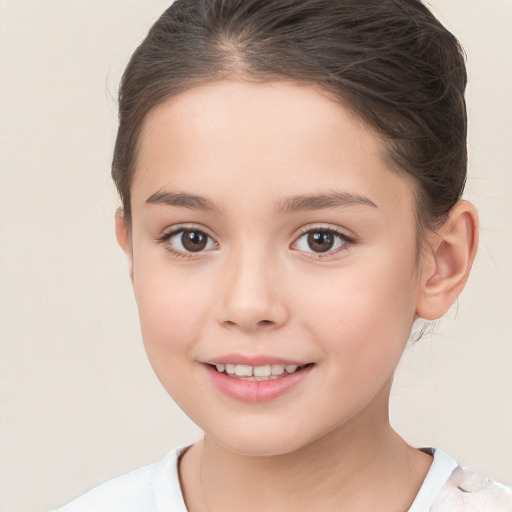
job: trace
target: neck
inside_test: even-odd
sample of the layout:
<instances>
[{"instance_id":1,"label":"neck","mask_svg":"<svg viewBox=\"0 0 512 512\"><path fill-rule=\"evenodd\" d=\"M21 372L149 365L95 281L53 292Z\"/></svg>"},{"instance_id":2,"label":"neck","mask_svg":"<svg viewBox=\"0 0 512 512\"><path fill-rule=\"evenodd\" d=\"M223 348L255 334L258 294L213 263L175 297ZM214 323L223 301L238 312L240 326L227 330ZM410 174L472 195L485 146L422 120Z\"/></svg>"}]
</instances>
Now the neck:
<instances>
[{"instance_id":1,"label":"neck","mask_svg":"<svg viewBox=\"0 0 512 512\"><path fill-rule=\"evenodd\" d=\"M188 509L192 512L228 512L243 510L249 512L257 511L271 512L283 510L310 511L318 510L343 512L407 510L421 486L432 460L429 456L411 448L391 429L386 414L378 421L367 421L362 417L295 451L280 455L256 457L243 455L227 449L208 436L188 451L180 467L183 489Z\"/></svg>"}]
</instances>

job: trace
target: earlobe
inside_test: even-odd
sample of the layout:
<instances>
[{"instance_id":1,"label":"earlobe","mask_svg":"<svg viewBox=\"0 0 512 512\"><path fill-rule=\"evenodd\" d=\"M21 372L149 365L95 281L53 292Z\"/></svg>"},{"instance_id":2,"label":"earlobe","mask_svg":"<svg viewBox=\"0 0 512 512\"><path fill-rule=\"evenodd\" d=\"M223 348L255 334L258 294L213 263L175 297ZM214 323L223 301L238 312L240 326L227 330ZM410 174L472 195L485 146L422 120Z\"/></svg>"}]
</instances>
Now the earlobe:
<instances>
[{"instance_id":1,"label":"earlobe","mask_svg":"<svg viewBox=\"0 0 512 512\"><path fill-rule=\"evenodd\" d=\"M470 272L476 253L478 245L478 215L474 206L467 201L459 201L451 210L445 223L432 235L429 251L424 257L423 273L421 277L416 313L419 317L429 320L434 320L443 316L453 304L464 287Z\"/></svg>"},{"instance_id":2,"label":"earlobe","mask_svg":"<svg viewBox=\"0 0 512 512\"><path fill-rule=\"evenodd\" d=\"M124 215L120 208L116 211L115 218L115 225L116 237L119 245L128 258L129 265L129 269L130 277L133 283L133 254L131 240L130 230L126 223Z\"/></svg>"}]
</instances>

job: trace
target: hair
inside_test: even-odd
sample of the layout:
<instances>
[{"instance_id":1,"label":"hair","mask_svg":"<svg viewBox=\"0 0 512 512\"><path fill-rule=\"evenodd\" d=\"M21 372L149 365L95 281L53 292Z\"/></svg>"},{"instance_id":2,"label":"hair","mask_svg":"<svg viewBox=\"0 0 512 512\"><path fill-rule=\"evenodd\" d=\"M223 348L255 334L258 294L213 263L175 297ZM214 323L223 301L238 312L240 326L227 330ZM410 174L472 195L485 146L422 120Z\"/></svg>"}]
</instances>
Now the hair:
<instances>
[{"instance_id":1,"label":"hair","mask_svg":"<svg viewBox=\"0 0 512 512\"><path fill-rule=\"evenodd\" d=\"M165 11L133 54L122 78L119 95L119 127L113 156L112 175L121 198L126 224L131 225L131 187L136 166L138 143L143 122L151 110L168 99L192 87L225 79L240 79L261 82L288 80L320 87L338 100L379 134L391 166L414 177L416 184L416 216L420 226L434 227L444 222L451 208L460 198L466 181L467 155L466 145L467 125L464 93L467 79L464 54L457 40L419 0L177 0Z\"/></svg>"}]
</instances>

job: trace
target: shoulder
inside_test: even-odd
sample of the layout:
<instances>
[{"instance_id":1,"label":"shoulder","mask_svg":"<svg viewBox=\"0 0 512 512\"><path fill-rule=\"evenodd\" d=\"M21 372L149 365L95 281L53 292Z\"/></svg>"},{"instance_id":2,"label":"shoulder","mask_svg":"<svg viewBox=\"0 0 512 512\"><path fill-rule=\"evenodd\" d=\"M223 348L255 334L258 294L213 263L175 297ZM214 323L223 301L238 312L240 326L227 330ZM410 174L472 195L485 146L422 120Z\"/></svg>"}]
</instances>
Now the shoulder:
<instances>
[{"instance_id":1,"label":"shoulder","mask_svg":"<svg viewBox=\"0 0 512 512\"><path fill-rule=\"evenodd\" d=\"M512 489L474 471L459 465L452 457L441 450L432 448L424 448L420 450L433 456L433 462L419 491L408 512L512 512Z\"/></svg>"},{"instance_id":2,"label":"shoulder","mask_svg":"<svg viewBox=\"0 0 512 512\"><path fill-rule=\"evenodd\" d=\"M177 460L183 449L173 451L160 461L140 468L107 481L99 485L54 512L159 512L163 506L176 505L176 510L181 510L184 505L179 484L177 469Z\"/></svg>"},{"instance_id":3,"label":"shoulder","mask_svg":"<svg viewBox=\"0 0 512 512\"><path fill-rule=\"evenodd\" d=\"M496 482L492 479L468 468L458 466L452 473L446 483L441 490L434 503L431 512L512 512L512 488Z\"/></svg>"},{"instance_id":4,"label":"shoulder","mask_svg":"<svg viewBox=\"0 0 512 512\"><path fill-rule=\"evenodd\" d=\"M107 481L95 487L56 511L57 512L99 512L108 511L115 512L119 511L128 512L139 510L146 510L150 511L157 510L155 509L151 483L155 464L138 469Z\"/></svg>"}]
</instances>

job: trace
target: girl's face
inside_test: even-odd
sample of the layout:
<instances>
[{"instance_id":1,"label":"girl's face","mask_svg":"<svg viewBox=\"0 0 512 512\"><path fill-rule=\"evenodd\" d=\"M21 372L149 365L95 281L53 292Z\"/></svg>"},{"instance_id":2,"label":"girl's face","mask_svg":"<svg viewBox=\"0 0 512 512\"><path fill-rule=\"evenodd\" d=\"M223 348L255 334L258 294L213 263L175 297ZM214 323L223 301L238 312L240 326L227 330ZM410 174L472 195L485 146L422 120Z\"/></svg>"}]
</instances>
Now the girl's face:
<instances>
[{"instance_id":1,"label":"girl's face","mask_svg":"<svg viewBox=\"0 0 512 512\"><path fill-rule=\"evenodd\" d=\"M260 84L224 81L191 89L155 108L145 120L133 188L131 246L123 243L132 261L134 286L146 349L153 368L170 395L205 432L225 446L241 453L259 455L292 452L330 434L375 428L387 419L387 403L392 376L409 336L416 309L419 276L412 183L389 168L376 135L343 108L312 87L283 82ZM121 241L126 234L121 217L117 220Z\"/></svg>"}]
</instances>

